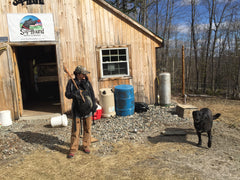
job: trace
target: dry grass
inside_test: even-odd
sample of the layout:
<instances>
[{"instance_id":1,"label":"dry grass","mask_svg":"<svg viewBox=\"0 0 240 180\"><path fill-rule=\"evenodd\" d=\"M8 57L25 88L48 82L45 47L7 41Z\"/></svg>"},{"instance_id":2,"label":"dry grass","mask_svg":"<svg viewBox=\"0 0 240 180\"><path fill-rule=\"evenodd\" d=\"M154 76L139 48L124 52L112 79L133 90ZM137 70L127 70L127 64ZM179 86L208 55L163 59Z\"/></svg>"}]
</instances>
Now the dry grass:
<instances>
[{"instance_id":1,"label":"dry grass","mask_svg":"<svg viewBox=\"0 0 240 180\"><path fill-rule=\"evenodd\" d=\"M53 152L49 153L45 151L35 152L32 154L25 157L22 163L16 164L9 168L4 168L4 172L0 170L1 174L1 179L12 179L10 180L19 179L67 179L76 180L80 178L85 179L128 179L145 180L164 179L187 179L193 176L193 171L187 172L183 176L180 169L173 173L172 168L172 162L166 159L167 154L174 154L181 148L180 144L163 143L154 145L137 145L121 142L116 144L114 154L102 157L97 157L91 154L90 155L86 155L80 152L73 159L69 160L59 152ZM181 149L186 153L192 153L195 147L190 147ZM169 151L169 147L170 145L175 148ZM195 177L199 177L196 174Z\"/></svg>"},{"instance_id":2,"label":"dry grass","mask_svg":"<svg viewBox=\"0 0 240 180\"><path fill-rule=\"evenodd\" d=\"M56 151L50 151L47 149L43 151L37 151L18 159L9 162L8 166L0 167L0 179L27 179L69 179L73 180L78 179L105 179L109 180L116 179L150 180L161 179L167 180L186 179L193 179L197 180L206 179L229 179L229 177L239 177L240 173L237 169L240 165L239 154L240 150L237 145L240 143L239 132L236 128L228 128L230 127L240 127L240 101L229 100L216 98L201 98L188 98L188 104L191 104L199 108L208 107L215 113L221 113L222 115L218 120L228 124L228 127L222 126L219 124L215 124L214 139L214 145L211 149L195 147L194 142L197 142L197 136L193 133L187 134L185 141L181 141L181 137L169 137L168 141L163 141L161 136L153 137L158 140L154 142L149 141L144 144L137 144L122 142L115 144L112 154L101 156L97 156L93 153L97 150L97 146L93 148L91 154L87 155L80 151L76 155L73 159L67 159L66 154ZM182 99L179 97L174 97L173 100L181 103ZM63 146L66 150L67 152L68 147ZM203 136L204 140L206 140L206 136ZM226 131L219 128L225 128Z\"/></svg>"},{"instance_id":3,"label":"dry grass","mask_svg":"<svg viewBox=\"0 0 240 180\"><path fill-rule=\"evenodd\" d=\"M229 126L238 127L239 129L240 125L240 100L231 100L222 98L214 97L188 97L187 100L187 104L190 104L195 106L199 108L199 109L203 108L207 108L206 107L212 110L213 114L220 113L221 113L221 118L220 116L219 120L229 125ZM178 102L181 103L182 103L183 99L180 97L174 97L173 99Z\"/></svg>"}]
</instances>

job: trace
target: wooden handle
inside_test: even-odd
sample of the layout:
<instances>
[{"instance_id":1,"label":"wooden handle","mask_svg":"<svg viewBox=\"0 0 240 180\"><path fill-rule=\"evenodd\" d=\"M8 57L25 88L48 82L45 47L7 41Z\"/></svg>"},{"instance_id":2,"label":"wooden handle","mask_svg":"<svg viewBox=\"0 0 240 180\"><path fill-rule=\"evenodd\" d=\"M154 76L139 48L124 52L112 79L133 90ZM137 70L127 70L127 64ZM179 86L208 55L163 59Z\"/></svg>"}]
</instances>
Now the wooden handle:
<instances>
[{"instance_id":1,"label":"wooden handle","mask_svg":"<svg viewBox=\"0 0 240 180\"><path fill-rule=\"evenodd\" d=\"M66 72L71 79L75 86L77 90L79 89L76 83L69 72L65 65L63 63L64 72ZM83 100L84 103L85 101L85 99L83 95L82 96L82 92L80 89L80 94Z\"/></svg>"}]
</instances>

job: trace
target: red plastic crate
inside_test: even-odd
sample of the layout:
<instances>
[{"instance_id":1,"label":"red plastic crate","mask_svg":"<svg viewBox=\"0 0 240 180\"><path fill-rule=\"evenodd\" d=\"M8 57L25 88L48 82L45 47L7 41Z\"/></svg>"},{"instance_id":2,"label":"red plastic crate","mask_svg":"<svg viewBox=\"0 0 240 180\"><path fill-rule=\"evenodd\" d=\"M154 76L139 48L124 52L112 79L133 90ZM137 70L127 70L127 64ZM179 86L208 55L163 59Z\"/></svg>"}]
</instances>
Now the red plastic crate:
<instances>
[{"instance_id":1,"label":"red plastic crate","mask_svg":"<svg viewBox=\"0 0 240 180\"><path fill-rule=\"evenodd\" d=\"M102 109L100 105L98 105L98 107L95 113L94 112L94 117L93 115L92 120L94 119L95 120L101 119L102 111Z\"/></svg>"}]
</instances>

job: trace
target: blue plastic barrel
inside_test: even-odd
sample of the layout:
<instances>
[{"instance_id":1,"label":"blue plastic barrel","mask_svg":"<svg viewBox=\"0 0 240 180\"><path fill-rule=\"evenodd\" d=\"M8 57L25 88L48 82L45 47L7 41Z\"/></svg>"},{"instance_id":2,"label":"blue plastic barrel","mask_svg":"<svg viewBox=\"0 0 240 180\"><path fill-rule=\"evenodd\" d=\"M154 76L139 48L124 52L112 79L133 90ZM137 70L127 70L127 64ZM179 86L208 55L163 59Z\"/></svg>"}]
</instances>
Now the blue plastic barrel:
<instances>
[{"instance_id":1,"label":"blue plastic barrel","mask_svg":"<svg viewBox=\"0 0 240 180\"><path fill-rule=\"evenodd\" d=\"M115 86L114 95L115 101L115 105L116 115L122 116L126 116L134 114L135 107L134 90L133 86L131 85L126 85L125 84L121 85Z\"/></svg>"}]
</instances>

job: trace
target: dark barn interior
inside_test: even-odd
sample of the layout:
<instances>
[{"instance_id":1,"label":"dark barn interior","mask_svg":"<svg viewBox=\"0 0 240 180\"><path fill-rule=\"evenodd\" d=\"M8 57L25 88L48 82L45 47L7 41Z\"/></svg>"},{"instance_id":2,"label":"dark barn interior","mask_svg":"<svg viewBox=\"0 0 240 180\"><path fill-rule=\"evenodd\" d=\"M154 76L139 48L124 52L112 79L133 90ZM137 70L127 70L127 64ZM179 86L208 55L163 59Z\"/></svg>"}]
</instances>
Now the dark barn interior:
<instances>
[{"instance_id":1,"label":"dark barn interior","mask_svg":"<svg viewBox=\"0 0 240 180\"><path fill-rule=\"evenodd\" d=\"M23 107L23 115L26 115L26 112L33 111L51 112L54 113L61 111L60 102L59 90L58 77L57 65L56 60L56 50L55 46L50 45L48 46L18 46L14 48L16 53L16 57L18 65L20 77L20 81L22 97Z\"/></svg>"}]
</instances>

